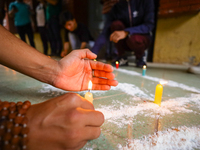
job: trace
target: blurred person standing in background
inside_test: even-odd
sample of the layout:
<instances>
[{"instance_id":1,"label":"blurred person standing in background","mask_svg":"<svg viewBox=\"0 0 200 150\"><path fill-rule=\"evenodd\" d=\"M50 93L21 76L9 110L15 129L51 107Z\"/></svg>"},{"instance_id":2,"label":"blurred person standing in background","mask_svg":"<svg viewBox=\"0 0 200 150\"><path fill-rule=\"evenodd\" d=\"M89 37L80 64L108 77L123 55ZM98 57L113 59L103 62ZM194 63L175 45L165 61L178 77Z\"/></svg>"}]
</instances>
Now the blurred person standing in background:
<instances>
[{"instance_id":1,"label":"blurred person standing in background","mask_svg":"<svg viewBox=\"0 0 200 150\"><path fill-rule=\"evenodd\" d=\"M101 49L105 44L106 46L106 58L112 57L113 53L116 55L117 51L113 45L112 47L112 43L109 40L109 33L107 28L104 28L103 30L96 40L95 43L94 47L90 50L96 54L98 54ZM100 2L103 6L102 7L102 11L104 23L104 27L108 18L109 14L109 13L111 9L115 4L119 2L119 0L100 0Z\"/></svg>"},{"instance_id":2,"label":"blurred person standing in background","mask_svg":"<svg viewBox=\"0 0 200 150\"><path fill-rule=\"evenodd\" d=\"M69 51L70 47L71 47L72 50L78 49L82 49L86 48L91 49L92 46L93 48L94 42L93 38L91 35L88 28L83 24L76 21L76 20L73 15L69 12L65 11L67 12L63 12L60 16L60 19L61 23L65 28L65 36L64 49L61 54L61 58L62 57L66 56Z\"/></svg>"},{"instance_id":3,"label":"blurred person standing in background","mask_svg":"<svg viewBox=\"0 0 200 150\"><path fill-rule=\"evenodd\" d=\"M61 6L62 5L61 0L46 0L47 4L46 9L46 14L47 26L48 38L50 43L51 49L51 56L60 56L62 49L62 42L60 30L61 28L59 20L59 16L61 12L62 9Z\"/></svg>"},{"instance_id":4,"label":"blurred person standing in background","mask_svg":"<svg viewBox=\"0 0 200 150\"><path fill-rule=\"evenodd\" d=\"M6 12L5 7L5 1L7 0L0 0L0 24L3 25L3 21L5 17Z\"/></svg>"},{"instance_id":5,"label":"blurred person standing in background","mask_svg":"<svg viewBox=\"0 0 200 150\"><path fill-rule=\"evenodd\" d=\"M10 3L9 8L9 17L14 17L14 23L17 29L17 31L21 39L25 42L26 42L26 38L25 35L27 34L29 39L30 45L35 48L34 38L33 31L31 24L31 20L32 18L31 13L30 6L23 2L23 0L17 0L15 1Z\"/></svg>"},{"instance_id":6,"label":"blurred person standing in background","mask_svg":"<svg viewBox=\"0 0 200 150\"><path fill-rule=\"evenodd\" d=\"M43 47L43 52L46 56L48 53L48 39L46 25L46 19L45 14L46 10L45 6L46 7L45 1L43 0L37 0L40 2L36 8L36 20L39 33L42 41Z\"/></svg>"}]
</instances>

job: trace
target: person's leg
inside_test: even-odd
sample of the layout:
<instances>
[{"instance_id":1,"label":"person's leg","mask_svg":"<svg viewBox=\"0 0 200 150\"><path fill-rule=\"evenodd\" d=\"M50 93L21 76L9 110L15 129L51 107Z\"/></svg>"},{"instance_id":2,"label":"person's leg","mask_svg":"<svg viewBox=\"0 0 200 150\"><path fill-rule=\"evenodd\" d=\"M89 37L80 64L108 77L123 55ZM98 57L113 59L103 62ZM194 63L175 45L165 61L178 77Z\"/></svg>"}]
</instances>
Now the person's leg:
<instances>
[{"instance_id":1,"label":"person's leg","mask_svg":"<svg viewBox=\"0 0 200 150\"><path fill-rule=\"evenodd\" d=\"M52 29L53 31L52 27L53 29L51 18L47 23L47 33L48 39L50 43L51 50L51 54L49 55L55 56L56 54L56 42Z\"/></svg>"},{"instance_id":2,"label":"person's leg","mask_svg":"<svg viewBox=\"0 0 200 150\"><path fill-rule=\"evenodd\" d=\"M46 27L38 27L38 28L40 35L42 41L44 54L47 55L48 49L48 39L47 38Z\"/></svg>"},{"instance_id":3,"label":"person's leg","mask_svg":"<svg viewBox=\"0 0 200 150\"><path fill-rule=\"evenodd\" d=\"M60 56L62 49L62 45L63 45L60 32L60 26L58 17L53 17L51 21L52 21L52 33L53 33L56 44L56 55L59 56Z\"/></svg>"},{"instance_id":4,"label":"person's leg","mask_svg":"<svg viewBox=\"0 0 200 150\"><path fill-rule=\"evenodd\" d=\"M74 34L69 32L68 34L69 40L72 50L79 49L80 49L81 45L81 42L78 37Z\"/></svg>"},{"instance_id":5,"label":"person's leg","mask_svg":"<svg viewBox=\"0 0 200 150\"><path fill-rule=\"evenodd\" d=\"M22 41L23 40L25 42L26 42L25 33L24 26L16 26L17 30L18 33Z\"/></svg>"},{"instance_id":6,"label":"person's leg","mask_svg":"<svg viewBox=\"0 0 200 150\"><path fill-rule=\"evenodd\" d=\"M126 42L127 38L124 39L120 40L119 39L118 43L115 43L115 45L117 49L118 53L119 58L120 57L124 56L126 50L127 51L131 51ZM115 31L120 31L125 29L125 28L124 24L120 21L117 20L117 21L112 22L111 27L111 32L113 33Z\"/></svg>"},{"instance_id":7,"label":"person's leg","mask_svg":"<svg viewBox=\"0 0 200 150\"><path fill-rule=\"evenodd\" d=\"M102 47L106 44L110 42L109 39L110 31L110 29L107 25L106 27L106 22L108 15L107 13L105 16L104 14L104 27L101 33L95 41L94 45L91 49L92 52L96 54L98 54ZM106 48L107 50L107 45Z\"/></svg>"},{"instance_id":8,"label":"person's leg","mask_svg":"<svg viewBox=\"0 0 200 150\"><path fill-rule=\"evenodd\" d=\"M29 40L31 46L35 48L34 38L33 31L33 30L30 22L29 24L25 25L25 32L27 33Z\"/></svg>"},{"instance_id":9,"label":"person's leg","mask_svg":"<svg viewBox=\"0 0 200 150\"><path fill-rule=\"evenodd\" d=\"M146 62L145 62L143 57L145 57L145 50L149 48L151 41L151 39L149 35L145 35L135 34L136 35L132 35L128 38L127 38L126 42L128 46L131 50L132 51L134 51L136 58L136 66L139 67L143 67L141 66L146 65Z\"/></svg>"},{"instance_id":10,"label":"person's leg","mask_svg":"<svg viewBox=\"0 0 200 150\"><path fill-rule=\"evenodd\" d=\"M131 35L126 41L127 44L129 48L133 51L134 51L136 58L137 59L141 59L139 58L143 57L145 51L150 45L150 37L149 35L145 35L135 34L136 35Z\"/></svg>"},{"instance_id":11,"label":"person's leg","mask_svg":"<svg viewBox=\"0 0 200 150\"><path fill-rule=\"evenodd\" d=\"M106 38L104 34L100 34L98 38L96 40L94 45L91 50L93 53L98 54L102 47L106 42Z\"/></svg>"}]
</instances>

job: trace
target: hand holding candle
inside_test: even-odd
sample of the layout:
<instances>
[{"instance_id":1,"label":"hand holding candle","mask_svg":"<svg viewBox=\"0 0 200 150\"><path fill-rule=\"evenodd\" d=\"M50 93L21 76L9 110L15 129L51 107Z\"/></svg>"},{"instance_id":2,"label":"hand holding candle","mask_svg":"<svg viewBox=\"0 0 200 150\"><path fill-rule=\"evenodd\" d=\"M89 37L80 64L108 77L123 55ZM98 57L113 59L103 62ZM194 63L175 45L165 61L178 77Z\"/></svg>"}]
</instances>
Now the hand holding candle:
<instances>
[{"instance_id":1,"label":"hand holding candle","mask_svg":"<svg viewBox=\"0 0 200 150\"><path fill-rule=\"evenodd\" d=\"M163 84L166 84L168 82L166 81L160 81L159 85L158 83L155 90L155 94L154 103L159 104L157 105L161 106L162 97L163 89Z\"/></svg>"},{"instance_id":2,"label":"hand holding candle","mask_svg":"<svg viewBox=\"0 0 200 150\"><path fill-rule=\"evenodd\" d=\"M94 94L90 93L90 91L92 88L92 82L90 80L88 86L88 91L85 95L85 99L86 99L92 103L93 103L93 95Z\"/></svg>"}]
</instances>

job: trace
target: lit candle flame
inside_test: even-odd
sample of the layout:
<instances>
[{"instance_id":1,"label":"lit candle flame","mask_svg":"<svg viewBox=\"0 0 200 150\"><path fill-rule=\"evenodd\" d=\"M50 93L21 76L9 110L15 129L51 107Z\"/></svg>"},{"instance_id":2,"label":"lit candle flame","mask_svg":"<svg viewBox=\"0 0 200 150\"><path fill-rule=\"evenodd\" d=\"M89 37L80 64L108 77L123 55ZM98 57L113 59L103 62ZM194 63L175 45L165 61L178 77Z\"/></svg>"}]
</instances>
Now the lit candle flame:
<instances>
[{"instance_id":1,"label":"lit candle flame","mask_svg":"<svg viewBox=\"0 0 200 150\"><path fill-rule=\"evenodd\" d=\"M146 69L146 65L145 66L144 64L143 69Z\"/></svg>"},{"instance_id":2,"label":"lit candle flame","mask_svg":"<svg viewBox=\"0 0 200 150\"><path fill-rule=\"evenodd\" d=\"M116 65L117 64L120 62L116 61Z\"/></svg>"},{"instance_id":3,"label":"lit candle flame","mask_svg":"<svg viewBox=\"0 0 200 150\"><path fill-rule=\"evenodd\" d=\"M92 83L90 79L88 86L88 90L91 90L92 88Z\"/></svg>"},{"instance_id":4,"label":"lit candle flame","mask_svg":"<svg viewBox=\"0 0 200 150\"><path fill-rule=\"evenodd\" d=\"M96 59L93 60L96 61Z\"/></svg>"},{"instance_id":5,"label":"lit candle flame","mask_svg":"<svg viewBox=\"0 0 200 150\"><path fill-rule=\"evenodd\" d=\"M163 80L159 82L161 85L164 85L168 83L168 81Z\"/></svg>"}]
</instances>

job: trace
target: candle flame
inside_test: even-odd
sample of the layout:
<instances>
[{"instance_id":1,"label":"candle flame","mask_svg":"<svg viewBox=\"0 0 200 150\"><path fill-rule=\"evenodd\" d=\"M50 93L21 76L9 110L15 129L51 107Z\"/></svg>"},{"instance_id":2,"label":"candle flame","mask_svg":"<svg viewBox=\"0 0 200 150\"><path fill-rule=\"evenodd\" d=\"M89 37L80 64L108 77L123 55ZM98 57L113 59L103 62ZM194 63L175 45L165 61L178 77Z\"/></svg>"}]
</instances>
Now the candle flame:
<instances>
[{"instance_id":1,"label":"candle flame","mask_svg":"<svg viewBox=\"0 0 200 150\"><path fill-rule=\"evenodd\" d=\"M120 62L116 61L116 65L117 64Z\"/></svg>"},{"instance_id":2,"label":"candle flame","mask_svg":"<svg viewBox=\"0 0 200 150\"><path fill-rule=\"evenodd\" d=\"M88 90L91 90L92 88L92 83L90 79L88 86Z\"/></svg>"},{"instance_id":3,"label":"candle flame","mask_svg":"<svg viewBox=\"0 0 200 150\"><path fill-rule=\"evenodd\" d=\"M145 66L144 64L143 69L146 69L146 65Z\"/></svg>"},{"instance_id":4,"label":"candle flame","mask_svg":"<svg viewBox=\"0 0 200 150\"><path fill-rule=\"evenodd\" d=\"M161 85L164 85L168 83L168 81L163 80L159 82Z\"/></svg>"},{"instance_id":5,"label":"candle flame","mask_svg":"<svg viewBox=\"0 0 200 150\"><path fill-rule=\"evenodd\" d=\"M93 60L96 61L96 59Z\"/></svg>"}]
</instances>

